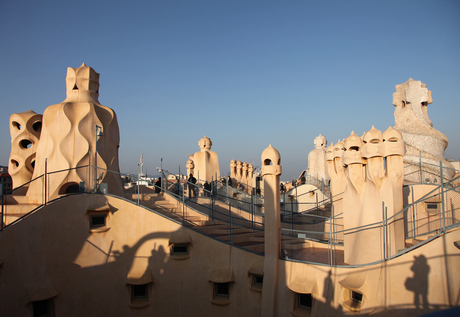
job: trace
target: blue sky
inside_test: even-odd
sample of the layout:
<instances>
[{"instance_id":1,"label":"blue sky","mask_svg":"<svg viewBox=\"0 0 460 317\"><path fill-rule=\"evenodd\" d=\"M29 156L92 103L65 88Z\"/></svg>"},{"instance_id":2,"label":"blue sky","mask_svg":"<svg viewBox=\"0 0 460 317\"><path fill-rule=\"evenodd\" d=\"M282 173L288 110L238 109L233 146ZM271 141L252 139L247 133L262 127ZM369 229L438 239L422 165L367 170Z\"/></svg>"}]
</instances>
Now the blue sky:
<instances>
[{"instance_id":1,"label":"blue sky","mask_svg":"<svg viewBox=\"0 0 460 317\"><path fill-rule=\"evenodd\" d=\"M120 128L120 170L136 174L140 154L144 153L144 167L152 175L163 157L163 166L171 171L184 170L189 155L199 150L198 141L206 134L213 142L212 150L218 153L221 172L227 174L231 158L259 165L261 153L270 143L280 151L283 169L282 180L291 180L307 167L307 154L314 148L313 141L320 132L331 143L348 136L353 129L359 135L374 126L382 131L395 124L392 96L396 86L412 78L423 81L433 93L433 104L429 105L428 112L434 126L450 139L445 157L460 160L459 118L460 76L460 1L217 1L107 1L1 0L0 5L0 165L7 165L10 151L9 115L31 109L42 114L47 106L62 102L65 98L66 67L78 67L84 62L100 73L100 103L116 111Z\"/></svg>"}]
</instances>

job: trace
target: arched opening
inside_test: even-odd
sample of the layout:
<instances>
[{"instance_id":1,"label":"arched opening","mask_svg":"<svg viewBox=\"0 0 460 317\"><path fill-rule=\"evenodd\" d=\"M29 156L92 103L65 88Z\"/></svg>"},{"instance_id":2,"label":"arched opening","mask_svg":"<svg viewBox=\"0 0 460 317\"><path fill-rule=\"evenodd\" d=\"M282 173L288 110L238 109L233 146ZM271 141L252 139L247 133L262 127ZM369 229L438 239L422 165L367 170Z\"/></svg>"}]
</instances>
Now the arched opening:
<instances>
[{"instance_id":1,"label":"arched opening","mask_svg":"<svg viewBox=\"0 0 460 317\"><path fill-rule=\"evenodd\" d=\"M33 130L39 133L41 132L42 127L42 123L41 121L37 121L35 122L34 122L32 126Z\"/></svg>"},{"instance_id":2,"label":"arched opening","mask_svg":"<svg viewBox=\"0 0 460 317\"><path fill-rule=\"evenodd\" d=\"M80 187L78 183L74 182L70 182L65 184L60 188L59 193L61 195L73 193L78 193L80 189Z\"/></svg>"},{"instance_id":3,"label":"arched opening","mask_svg":"<svg viewBox=\"0 0 460 317\"><path fill-rule=\"evenodd\" d=\"M34 154L30 156L25 160L25 166L29 172L33 173L35 166L35 154Z\"/></svg>"},{"instance_id":4,"label":"arched opening","mask_svg":"<svg viewBox=\"0 0 460 317\"><path fill-rule=\"evenodd\" d=\"M11 159L11 164L15 167L17 168L19 166L19 162L13 159Z\"/></svg>"},{"instance_id":5,"label":"arched opening","mask_svg":"<svg viewBox=\"0 0 460 317\"><path fill-rule=\"evenodd\" d=\"M27 149L32 147L32 142L30 140L24 139L20 141L20 147L23 149Z\"/></svg>"}]
</instances>

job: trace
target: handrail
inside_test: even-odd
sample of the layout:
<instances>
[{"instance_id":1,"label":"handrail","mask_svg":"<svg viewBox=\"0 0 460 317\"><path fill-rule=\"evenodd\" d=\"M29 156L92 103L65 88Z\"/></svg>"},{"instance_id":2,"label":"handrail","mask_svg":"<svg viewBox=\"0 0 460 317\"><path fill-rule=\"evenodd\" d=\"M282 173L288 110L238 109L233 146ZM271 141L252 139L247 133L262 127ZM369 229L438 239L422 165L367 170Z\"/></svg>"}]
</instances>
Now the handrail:
<instances>
[{"instance_id":1,"label":"handrail","mask_svg":"<svg viewBox=\"0 0 460 317\"><path fill-rule=\"evenodd\" d=\"M259 230L263 229L263 222L255 221L254 217L255 215L263 217L263 214L256 211L254 207L256 204L253 199L254 196L243 193L252 199L247 201L226 195L228 189L227 184L223 184L220 180L216 180L211 183L211 191L186 181L180 174L179 193L170 190L172 186L163 187L163 182L160 189L172 197L180 203L183 209L186 206L192 210L211 219L216 219L229 224L229 233L231 242L232 225L237 224L241 227ZM411 207L436 195L444 195L449 191L458 189L459 185L453 185L453 183L459 180L460 176L448 182L438 186L427 194L406 206L395 214L387 218L384 212L383 220L354 228L343 229L342 226L338 220L343 218L343 213L336 215L332 211L330 216L325 216L290 212L293 218L296 215L302 215L312 219L320 219L321 222L329 222L330 232L324 231L303 230L293 227L289 229L283 228L281 229L283 233L304 233L308 236L314 235L318 235L319 239L305 238L320 242L327 241L332 255L332 248L343 245L342 238L335 238L349 233L381 227L385 230L396 221L400 221L406 214ZM5 204L5 196L12 194L15 191L45 176L45 173L24 184L2 195L2 207L1 230L8 228L17 223L29 215L37 211L45 205L43 204L38 205L30 211L7 225L4 225L5 214L3 208ZM210 203L208 206L201 204L194 200L186 200L185 193L185 186L197 186L205 195L201 198L210 198ZM442 232L435 228L427 233L435 232L437 235L459 226L460 224L454 221L453 223L449 223L443 224ZM216 206L217 200L228 203L228 213L219 210ZM94 166L88 165L72 168L49 172L48 175L75 169L86 168L91 168ZM330 198L330 201L336 201L337 198L343 199L343 192ZM47 203L51 203L59 199L72 195L81 194L81 193L71 193L57 198ZM122 175L120 172L103 169L108 173L114 173ZM186 217L184 212L182 218L183 223L186 224ZM449 208L445 210L443 205L443 213L452 212ZM242 212L248 213L245 217L237 215ZM167 175L167 171L163 170L161 175ZM385 255L383 261L394 256L389 257ZM91 189L88 191L83 191L82 193L91 193ZM194 204L200 205L199 209L195 208ZM156 184L152 188L159 188ZM240 208L246 204L247 208ZM305 222L306 225L311 224L311 222ZM167 177L163 179L168 183ZM177 182L176 178L172 183ZM139 199L140 193L137 194Z\"/></svg>"}]
</instances>

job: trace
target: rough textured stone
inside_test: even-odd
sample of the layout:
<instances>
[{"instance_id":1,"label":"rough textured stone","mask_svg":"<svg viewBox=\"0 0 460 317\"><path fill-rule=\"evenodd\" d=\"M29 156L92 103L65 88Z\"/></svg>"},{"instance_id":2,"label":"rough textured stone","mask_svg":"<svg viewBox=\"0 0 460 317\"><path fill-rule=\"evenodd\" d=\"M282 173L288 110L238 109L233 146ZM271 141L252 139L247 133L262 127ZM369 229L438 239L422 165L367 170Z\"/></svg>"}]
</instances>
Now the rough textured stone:
<instances>
[{"instance_id":1,"label":"rough textured stone","mask_svg":"<svg viewBox=\"0 0 460 317\"><path fill-rule=\"evenodd\" d=\"M434 128L432 123L428 115L428 110L427 106L433 102L432 98L432 94L422 82L414 80L411 78L406 82L396 86L396 91L393 95L393 104L395 107L395 123L394 128L401 132L406 146L406 154L404 158L406 182L435 182L436 178L440 182L440 161L443 165L443 176L445 180L451 180L455 172L454 167L444 159L444 152L448 144L448 139L444 134ZM422 173L420 173L420 165L422 165Z\"/></svg>"},{"instance_id":2,"label":"rough textured stone","mask_svg":"<svg viewBox=\"0 0 460 317\"><path fill-rule=\"evenodd\" d=\"M328 172L327 166L326 153L327 141L325 137L320 134L314 141L315 149L310 152L308 156L308 166L307 173L312 177L316 178L320 181L328 181L330 178Z\"/></svg>"}]
</instances>

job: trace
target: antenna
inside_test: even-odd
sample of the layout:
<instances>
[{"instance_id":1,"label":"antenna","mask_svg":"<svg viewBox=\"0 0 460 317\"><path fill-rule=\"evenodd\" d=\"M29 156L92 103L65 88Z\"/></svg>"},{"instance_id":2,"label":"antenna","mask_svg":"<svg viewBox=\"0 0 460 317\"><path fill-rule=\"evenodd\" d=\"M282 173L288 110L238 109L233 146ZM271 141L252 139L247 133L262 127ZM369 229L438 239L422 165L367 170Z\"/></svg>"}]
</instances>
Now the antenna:
<instances>
[{"instance_id":1,"label":"antenna","mask_svg":"<svg viewBox=\"0 0 460 317\"><path fill-rule=\"evenodd\" d=\"M143 154L141 153L139 166L140 170L140 175L143 175Z\"/></svg>"}]
</instances>

